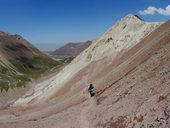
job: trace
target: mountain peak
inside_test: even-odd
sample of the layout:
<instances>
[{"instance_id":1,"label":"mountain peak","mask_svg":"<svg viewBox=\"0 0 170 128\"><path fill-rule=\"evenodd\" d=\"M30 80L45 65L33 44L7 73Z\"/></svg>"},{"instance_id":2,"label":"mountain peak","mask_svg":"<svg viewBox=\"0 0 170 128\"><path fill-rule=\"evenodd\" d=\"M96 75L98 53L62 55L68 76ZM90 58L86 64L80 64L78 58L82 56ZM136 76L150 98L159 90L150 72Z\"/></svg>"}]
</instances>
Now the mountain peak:
<instances>
[{"instance_id":1,"label":"mountain peak","mask_svg":"<svg viewBox=\"0 0 170 128\"><path fill-rule=\"evenodd\" d=\"M119 20L116 24L112 26L112 28L115 27L119 28L120 30L124 30L124 28L135 28L133 27L138 28L138 25L141 25L145 23L146 22L139 17L139 16L131 14L128 14L128 15Z\"/></svg>"},{"instance_id":2,"label":"mountain peak","mask_svg":"<svg viewBox=\"0 0 170 128\"><path fill-rule=\"evenodd\" d=\"M138 16L138 15L129 14L122 19L127 19L125 20L129 19L137 21L142 21L143 22L145 21Z\"/></svg>"}]
</instances>

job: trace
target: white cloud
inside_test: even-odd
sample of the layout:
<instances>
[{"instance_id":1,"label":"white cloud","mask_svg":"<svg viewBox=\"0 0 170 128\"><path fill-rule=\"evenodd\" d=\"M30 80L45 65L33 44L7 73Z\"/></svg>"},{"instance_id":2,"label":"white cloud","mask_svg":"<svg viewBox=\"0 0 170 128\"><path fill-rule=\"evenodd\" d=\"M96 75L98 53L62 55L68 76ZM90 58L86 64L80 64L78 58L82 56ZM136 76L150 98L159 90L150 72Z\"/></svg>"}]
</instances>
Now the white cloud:
<instances>
[{"instance_id":1,"label":"white cloud","mask_svg":"<svg viewBox=\"0 0 170 128\"><path fill-rule=\"evenodd\" d=\"M148 8L144 10L140 10L139 13L141 15L152 15L156 14L156 13L161 15L170 16L170 5L168 5L165 9L153 7L154 6L149 6Z\"/></svg>"},{"instance_id":2,"label":"white cloud","mask_svg":"<svg viewBox=\"0 0 170 128\"><path fill-rule=\"evenodd\" d=\"M156 12L157 10L158 9L152 6L149 6L146 10L140 11L139 12L140 15L154 15Z\"/></svg>"},{"instance_id":3,"label":"white cloud","mask_svg":"<svg viewBox=\"0 0 170 128\"><path fill-rule=\"evenodd\" d=\"M163 15L167 15L168 16L169 15L170 17L170 5L169 5L164 9L160 8L156 11L160 14Z\"/></svg>"}]
</instances>

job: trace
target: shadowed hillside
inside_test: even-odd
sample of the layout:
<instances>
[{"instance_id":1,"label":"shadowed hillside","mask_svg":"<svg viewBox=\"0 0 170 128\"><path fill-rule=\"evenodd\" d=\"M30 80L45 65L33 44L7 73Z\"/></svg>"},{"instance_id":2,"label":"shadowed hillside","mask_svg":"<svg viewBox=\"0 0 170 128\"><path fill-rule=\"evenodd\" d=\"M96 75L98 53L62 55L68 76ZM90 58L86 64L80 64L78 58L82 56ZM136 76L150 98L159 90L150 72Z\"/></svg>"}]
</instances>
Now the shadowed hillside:
<instances>
[{"instance_id":1,"label":"shadowed hillside","mask_svg":"<svg viewBox=\"0 0 170 128\"><path fill-rule=\"evenodd\" d=\"M11 35L7 33L1 31L0 34L0 78L1 76L0 82L0 86L1 92L5 90L6 92L10 88L18 87L21 86L25 86L25 83L31 80L31 78L36 78L41 76L41 74L55 66L60 63L53 60L44 54L42 53L19 35Z\"/></svg>"}]
</instances>

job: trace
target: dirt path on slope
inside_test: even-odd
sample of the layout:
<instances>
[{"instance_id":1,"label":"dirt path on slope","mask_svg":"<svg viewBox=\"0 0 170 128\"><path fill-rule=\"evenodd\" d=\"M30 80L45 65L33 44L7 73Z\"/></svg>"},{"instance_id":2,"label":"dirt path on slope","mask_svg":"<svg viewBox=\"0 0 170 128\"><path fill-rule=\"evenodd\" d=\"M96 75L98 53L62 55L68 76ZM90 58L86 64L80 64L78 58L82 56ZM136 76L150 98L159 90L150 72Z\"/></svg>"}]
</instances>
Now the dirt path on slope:
<instances>
[{"instance_id":1,"label":"dirt path on slope","mask_svg":"<svg viewBox=\"0 0 170 128\"><path fill-rule=\"evenodd\" d=\"M88 102L89 103L85 105L89 105L87 106L82 110L80 115L82 116L80 116L81 128L90 128L90 122L88 116L88 114L91 114L89 112L91 108L93 108L96 104L96 100L95 97L91 98Z\"/></svg>"}]
</instances>

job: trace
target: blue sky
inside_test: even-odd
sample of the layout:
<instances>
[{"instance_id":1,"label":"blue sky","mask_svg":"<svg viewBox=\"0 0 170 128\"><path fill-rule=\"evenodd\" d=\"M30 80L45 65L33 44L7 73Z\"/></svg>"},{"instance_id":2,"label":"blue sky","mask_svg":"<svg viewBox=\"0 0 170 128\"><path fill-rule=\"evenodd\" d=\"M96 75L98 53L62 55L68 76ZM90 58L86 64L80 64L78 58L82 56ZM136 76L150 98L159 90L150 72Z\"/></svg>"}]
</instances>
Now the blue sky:
<instances>
[{"instance_id":1,"label":"blue sky","mask_svg":"<svg viewBox=\"0 0 170 128\"><path fill-rule=\"evenodd\" d=\"M147 21L167 21L170 17L168 5L170 5L170 0L0 0L0 29L8 32L14 34L19 34L36 46L42 50L53 50L69 42L76 42L90 40L94 39L99 36L115 23L116 21L130 13L139 15L142 18Z\"/></svg>"}]
</instances>

